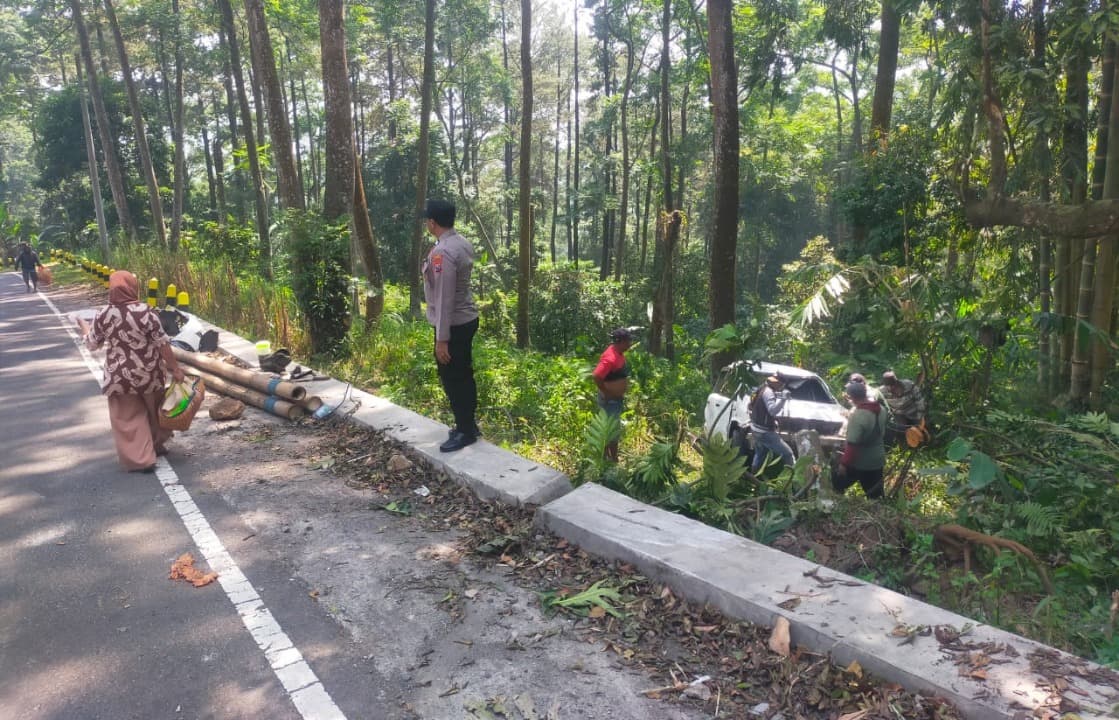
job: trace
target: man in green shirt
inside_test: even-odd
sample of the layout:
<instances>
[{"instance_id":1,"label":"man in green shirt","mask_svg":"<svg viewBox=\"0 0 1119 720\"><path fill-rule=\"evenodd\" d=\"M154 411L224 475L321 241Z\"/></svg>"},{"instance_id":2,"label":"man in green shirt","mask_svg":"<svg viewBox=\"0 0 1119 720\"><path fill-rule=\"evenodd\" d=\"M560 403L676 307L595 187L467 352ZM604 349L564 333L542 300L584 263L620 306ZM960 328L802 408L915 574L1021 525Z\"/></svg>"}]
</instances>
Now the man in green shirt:
<instances>
[{"instance_id":1,"label":"man in green shirt","mask_svg":"<svg viewBox=\"0 0 1119 720\"><path fill-rule=\"evenodd\" d=\"M848 418L844 450L839 462L839 469L832 481L834 489L841 494L857 481L868 498L876 499L883 497L883 473L885 462L884 437L888 419L886 409L879 402L867 399L867 387L865 383L849 382L844 389L853 407Z\"/></svg>"}]
</instances>

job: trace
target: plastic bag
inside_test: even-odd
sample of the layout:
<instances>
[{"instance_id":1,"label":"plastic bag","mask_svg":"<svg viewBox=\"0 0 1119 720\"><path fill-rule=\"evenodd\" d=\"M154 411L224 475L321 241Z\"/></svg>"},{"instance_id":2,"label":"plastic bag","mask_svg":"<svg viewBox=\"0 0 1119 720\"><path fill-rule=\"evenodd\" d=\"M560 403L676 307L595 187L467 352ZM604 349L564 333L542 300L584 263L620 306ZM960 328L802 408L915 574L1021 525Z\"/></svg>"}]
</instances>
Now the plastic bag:
<instances>
[{"instance_id":1,"label":"plastic bag","mask_svg":"<svg viewBox=\"0 0 1119 720\"><path fill-rule=\"evenodd\" d=\"M161 408L162 413L165 417L172 418L178 416L188 408L193 397L194 392L193 387L185 382L174 382L167 388Z\"/></svg>"}]
</instances>

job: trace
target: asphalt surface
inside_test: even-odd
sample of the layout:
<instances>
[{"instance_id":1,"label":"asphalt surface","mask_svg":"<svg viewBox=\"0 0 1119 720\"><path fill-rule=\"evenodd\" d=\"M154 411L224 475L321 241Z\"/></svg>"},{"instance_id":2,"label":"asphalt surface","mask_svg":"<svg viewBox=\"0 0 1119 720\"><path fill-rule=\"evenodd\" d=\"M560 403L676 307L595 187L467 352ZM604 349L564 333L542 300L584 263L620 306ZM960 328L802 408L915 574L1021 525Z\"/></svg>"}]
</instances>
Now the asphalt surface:
<instances>
[{"instance_id":1,"label":"asphalt surface","mask_svg":"<svg viewBox=\"0 0 1119 720\"><path fill-rule=\"evenodd\" d=\"M333 622L299 582L265 552L239 551L223 571L223 579L245 573L240 598L216 583L200 589L167 579L171 564L182 552L194 552L202 569L209 569L198 544L199 524L211 530L209 553L232 545L251 531L220 497L196 492L190 458L174 458L156 474L126 473L117 465L105 400L74 339L44 296L27 292L17 274L0 273L0 717L4 720L87 720L137 718L374 718L395 716L383 703L385 681L358 665ZM197 500L192 522L185 523L181 513L188 512ZM315 648L315 662L304 661L305 648ZM174 504L163 486L170 484L178 495ZM286 652L266 656L267 643Z\"/></svg>"}]
</instances>

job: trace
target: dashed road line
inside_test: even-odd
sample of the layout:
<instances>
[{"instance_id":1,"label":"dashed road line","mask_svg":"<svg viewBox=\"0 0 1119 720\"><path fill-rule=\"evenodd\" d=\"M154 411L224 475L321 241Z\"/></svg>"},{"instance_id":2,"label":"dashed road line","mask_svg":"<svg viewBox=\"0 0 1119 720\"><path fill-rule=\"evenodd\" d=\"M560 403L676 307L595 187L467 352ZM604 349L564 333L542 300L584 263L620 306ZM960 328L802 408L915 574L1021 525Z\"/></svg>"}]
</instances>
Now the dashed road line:
<instances>
[{"instance_id":1,"label":"dashed road line","mask_svg":"<svg viewBox=\"0 0 1119 720\"><path fill-rule=\"evenodd\" d=\"M198 549L218 576L218 581L250 634L264 654L272 670L304 720L347 720L309 665L273 616L247 578L241 571L164 456L157 459L155 475ZM40 292L38 294L59 319L62 326L77 346L85 364L100 386L103 370L63 315L47 296Z\"/></svg>"}]
</instances>

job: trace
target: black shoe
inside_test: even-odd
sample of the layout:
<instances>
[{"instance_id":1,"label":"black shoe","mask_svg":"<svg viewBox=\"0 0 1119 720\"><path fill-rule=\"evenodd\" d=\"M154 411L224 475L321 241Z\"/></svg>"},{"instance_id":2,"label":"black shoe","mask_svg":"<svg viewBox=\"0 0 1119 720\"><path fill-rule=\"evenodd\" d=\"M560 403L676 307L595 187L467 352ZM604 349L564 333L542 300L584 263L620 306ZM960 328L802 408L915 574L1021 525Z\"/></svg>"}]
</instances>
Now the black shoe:
<instances>
[{"instance_id":1,"label":"black shoe","mask_svg":"<svg viewBox=\"0 0 1119 720\"><path fill-rule=\"evenodd\" d=\"M474 443L477 439L477 435L462 433L456 430L451 435L447 441L440 445L440 452L452 452L463 448Z\"/></svg>"},{"instance_id":2,"label":"black shoe","mask_svg":"<svg viewBox=\"0 0 1119 720\"><path fill-rule=\"evenodd\" d=\"M482 432L479 427L475 424L473 431L473 435L474 435L476 439L481 437L483 433ZM456 428L450 428L448 432L448 439L452 438L455 434L459 432Z\"/></svg>"}]
</instances>

